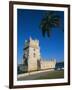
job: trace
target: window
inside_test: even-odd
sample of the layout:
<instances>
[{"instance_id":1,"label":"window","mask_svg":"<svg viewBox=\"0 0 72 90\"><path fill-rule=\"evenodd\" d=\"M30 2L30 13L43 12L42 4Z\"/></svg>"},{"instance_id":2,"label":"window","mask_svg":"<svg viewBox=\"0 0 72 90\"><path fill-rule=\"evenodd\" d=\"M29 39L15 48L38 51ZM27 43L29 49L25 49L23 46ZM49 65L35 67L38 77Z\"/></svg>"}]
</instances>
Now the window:
<instances>
[{"instance_id":1,"label":"window","mask_svg":"<svg viewBox=\"0 0 72 90\"><path fill-rule=\"evenodd\" d=\"M33 55L35 58L35 53Z\"/></svg>"}]
</instances>

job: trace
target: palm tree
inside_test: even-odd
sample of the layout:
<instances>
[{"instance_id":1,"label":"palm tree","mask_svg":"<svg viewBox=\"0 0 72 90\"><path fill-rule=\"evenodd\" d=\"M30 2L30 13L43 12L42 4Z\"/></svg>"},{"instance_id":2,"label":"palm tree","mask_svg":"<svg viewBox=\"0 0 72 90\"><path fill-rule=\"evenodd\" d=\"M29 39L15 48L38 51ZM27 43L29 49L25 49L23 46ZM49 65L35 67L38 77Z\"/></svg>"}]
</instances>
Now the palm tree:
<instances>
[{"instance_id":1,"label":"palm tree","mask_svg":"<svg viewBox=\"0 0 72 90\"><path fill-rule=\"evenodd\" d=\"M40 26L40 27L42 31L42 34L45 38L46 33L49 38L51 35L52 28L57 27L61 26L60 25L60 16L55 13L55 11L49 11L43 18L41 21Z\"/></svg>"}]
</instances>

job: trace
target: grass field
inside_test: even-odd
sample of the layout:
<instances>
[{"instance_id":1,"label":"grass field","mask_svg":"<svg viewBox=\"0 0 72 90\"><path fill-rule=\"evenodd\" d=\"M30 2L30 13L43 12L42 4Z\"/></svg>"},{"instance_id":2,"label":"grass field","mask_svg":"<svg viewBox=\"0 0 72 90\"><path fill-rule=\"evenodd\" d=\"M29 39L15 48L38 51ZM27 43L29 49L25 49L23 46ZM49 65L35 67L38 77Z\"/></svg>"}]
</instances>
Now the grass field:
<instances>
[{"instance_id":1,"label":"grass field","mask_svg":"<svg viewBox=\"0 0 72 90\"><path fill-rule=\"evenodd\" d=\"M51 79L64 78L64 70L56 70L54 71L48 71L34 74L30 74L29 72L29 75L20 77L21 78L16 78L19 80L36 80L47 79Z\"/></svg>"},{"instance_id":2,"label":"grass field","mask_svg":"<svg viewBox=\"0 0 72 90\"><path fill-rule=\"evenodd\" d=\"M46 74L48 75L42 76L41 76L35 79L55 79L60 78L64 78L64 70L58 70L60 71L55 70L57 71L51 71Z\"/></svg>"}]
</instances>

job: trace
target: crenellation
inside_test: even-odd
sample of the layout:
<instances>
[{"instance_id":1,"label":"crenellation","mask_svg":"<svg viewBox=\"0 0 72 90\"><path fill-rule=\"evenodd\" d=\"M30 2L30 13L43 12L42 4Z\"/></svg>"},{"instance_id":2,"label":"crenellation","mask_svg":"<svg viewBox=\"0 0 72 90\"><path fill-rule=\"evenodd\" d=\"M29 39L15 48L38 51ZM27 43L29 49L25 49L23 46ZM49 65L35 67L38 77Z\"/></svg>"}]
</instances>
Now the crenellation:
<instances>
[{"instance_id":1,"label":"crenellation","mask_svg":"<svg viewBox=\"0 0 72 90\"><path fill-rule=\"evenodd\" d=\"M53 59L53 58L49 60L47 59L42 59L41 56L39 42L39 40L35 39L34 41L30 36L30 39L29 40L25 40L25 44L24 49L25 47L23 57L23 62L24 64L27 63L27 68L28 66L27 71L43 70L44 69L51 69L55 68L56 63L56 59Z\"/></svg>"}]
</instances>

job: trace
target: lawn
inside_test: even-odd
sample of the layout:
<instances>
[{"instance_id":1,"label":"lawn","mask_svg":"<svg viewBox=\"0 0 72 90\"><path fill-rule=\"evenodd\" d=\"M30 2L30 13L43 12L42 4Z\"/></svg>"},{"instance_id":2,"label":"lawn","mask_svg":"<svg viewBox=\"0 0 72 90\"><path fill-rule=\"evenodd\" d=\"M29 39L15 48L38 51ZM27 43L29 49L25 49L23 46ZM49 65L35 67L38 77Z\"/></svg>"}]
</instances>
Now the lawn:
<instances>
[{"instance_id":1,"label":"lawn","mask_svg":"<svg viewBox=\"0 0 72 90\"><path fill-rule=\"evenodd\" d=\"M64 70L57 70L55 71L50 71L46 74L48 75L44 75L37 78L35 79L55 79L60 78L64 78Z\"/></svg>"},{"instance_id":2,"label":"lawn","mask_svg":"<svg viewBox=\"0 0 72 90\"><path fill-rule=\"evenodd\" d=\"M57 70L53 71L48 71L34 74L29 73L29 75L25 76L23 76L16 79L20 80L36 80L47 79L51 79L64 78L64 70Z\"/></svg>"}]
</instances>

